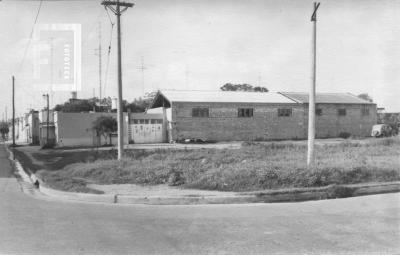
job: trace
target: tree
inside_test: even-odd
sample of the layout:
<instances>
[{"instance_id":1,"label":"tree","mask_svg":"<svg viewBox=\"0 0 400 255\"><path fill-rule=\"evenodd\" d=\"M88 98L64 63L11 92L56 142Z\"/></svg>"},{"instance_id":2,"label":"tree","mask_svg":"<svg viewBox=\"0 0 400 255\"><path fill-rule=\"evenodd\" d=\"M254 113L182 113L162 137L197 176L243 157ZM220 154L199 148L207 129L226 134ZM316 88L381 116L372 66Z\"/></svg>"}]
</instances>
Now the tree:
<instances>
[{"instance_id":1,"label":"tree","mask_svg":"<svg viewBox=\"0 0 400 255\"><path fill-rule=\"evenodd\" d=\"M6 122L0 122L0 131L2 139L4 139L5 140L9 132L9 130L8 123Z\"/></svg>"},{"instance_id":2,"label":"tree","mask_svg":"<svg viewBox=\"0 0 400 255\"><path fill-rule=\"evenodd\" d=\"M258 86L256 87L254 87L254 92L268 92L269 90L267 88Z\"/></svg>"},{"instance_id":3,"label":"tree","mask_svg":"<svg viewBox=\"0 0 400 255\"><path fill-rule=\"evenodd\" d=\"M144 112L147 110L155 96L156 96L157 92L147 92L144 98L138 97L140 98L134 99L134 101L130 103L126 102L128 101L123 101L123 105L124 111L127 111L129 108L131 112Z\"/></svg>"},{"instance_id":4,"label":"tree","mask_svg":"<svg viewBox=\"0 0 400 255\"><path fill-rule=\"evenodd\" d=\"M69 101L62 104L59 104L54 107L54 111L69 112L87 112L95 110L97 112L109 112L111 108L111 101L112 101L110 97L101 99L101 100L95 97L94 98L86 99L70 99Z\"/></svg>"},{"instance_id":5,"label":"tree","mask_svg":"<svg viewBox=\"0 0 400 255\"><path fill-rule=\"evenodd\" d=\"M92 111L97 108L96 107L95 103L86 99L79 99L75 100L71 100L70 102L66 102L63 104L56 105L54 108L55 111L68 112L87 112Z\"/></svg>"},{"instance_id":6,"label":"tree","mask_svg":"<svg viewBox=\"0 0 400 255\"><path fill-rule=\"evenodd\" d=\"M241 91L260 92L267 92L269 91L267 88L259 86L255 87L252 86L252 85L244 83L245 84L237 84L227 83L222 86L219 88L223 91Z\"/></svg>"},{"instance_id":7,"label":"tree","mask_svg":"<svg viewBox=\"0 0 400 255\"><path fill-rule=\"evenodd\" d=\"M92 127L93 129L96 133L98 137L103 136L105 139L106 142L108 137L111 145L111 134L116 132L117 130L117 120L111 116L100 116L93 122Z\"/></svg>"},{"instance_id":8,"label":"tree","mask_svg":"<svg viewBox=\"0 0 400 255\"><path fill-rule=\"evenodd\" d=\"M358 97L367 101L372 102L373 102L372 96L371 98L367 93L361 93L363 94L359 94Z\"/></svg>"}]
</instances>

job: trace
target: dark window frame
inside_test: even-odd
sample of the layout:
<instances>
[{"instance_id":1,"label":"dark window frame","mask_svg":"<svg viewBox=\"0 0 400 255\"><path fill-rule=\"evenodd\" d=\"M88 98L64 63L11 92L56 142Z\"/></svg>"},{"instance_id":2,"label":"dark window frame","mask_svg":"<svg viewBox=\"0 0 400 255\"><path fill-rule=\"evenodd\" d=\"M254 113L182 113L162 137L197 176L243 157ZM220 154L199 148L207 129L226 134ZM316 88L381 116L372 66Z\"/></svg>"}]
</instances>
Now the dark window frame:
<instances>
[{"instance_id":1,"label":"dark window frame","mask_svg":"<svg viewBox=\"0 0 400 255\"><path fill-rule=\"evenodd\" d=\"M293 114L293 108L278 108L278 117L291 117Z\"/></svg>"},{"instance_id":2,"label":"dark window frame","mask_svg":"<svg viewBox=\"0 0 400 255\"><path fill-rule=\"evenodd\" d=\"M346 116L347 114L347 109L345 108L340 108L337 110L338 116Z\"/></svg>"},{"instance_id":3,"label":"dark window frame","mask_svg":"<svg viewBox=\"0 0 400 255\"><path fill-rule=\"evenodd\" d=\"M370 110L368 106L366 105L362 105L361 108L361 115L364 116L369 116L370 114Z\"/></svg>"},{"instance_id":4,"label":"dark window frame","mask_svg":"<svg viewBox=\"0 0 400 255\"><path fill-rule=\"evenodd\" d=\"M254 108L238 108L238 117L241 118L250 118L254 116Z\"/></svg>"},{"instance_id":5,"label":"dark window frame","mask_svg":"<svg viewBox=\"0 0 400 255\"><path fill-rule=\"evenodd\" d=\"M209 108L203 107L194 107L196 108L192 108L192 117L197 118L208 118L209 116Z\"/></svg>"}]
</instances>

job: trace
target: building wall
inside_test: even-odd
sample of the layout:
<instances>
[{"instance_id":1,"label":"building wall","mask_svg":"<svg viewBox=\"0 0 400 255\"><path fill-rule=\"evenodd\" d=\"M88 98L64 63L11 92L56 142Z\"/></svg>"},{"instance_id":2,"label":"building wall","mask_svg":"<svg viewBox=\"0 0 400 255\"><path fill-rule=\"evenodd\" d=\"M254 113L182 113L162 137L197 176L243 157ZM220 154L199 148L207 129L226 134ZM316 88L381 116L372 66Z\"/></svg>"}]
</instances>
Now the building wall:
<instances>
[{"instance_id":1,"label":"building wall","mask_svg":"<svg viewBox=\"0 0 400 255\"><path fill-rule=\"evenodd\" d=\"M57 146L96 146L104 144L109 142L109 138L106 139L102 136L98 138L92 128L93 123L98 117L103 116L112 116L117 119L117 113L72 113L56 112L54 117L55 123L56 142ZM127 126L125 122L124 127L124 138L126 144L127 142ZM117 145L117 138L113 137L111 141L113 145ZM126 117L123 118L126 120Z\"/></svg>"},{"instance_id":2,"label":"building wall","mask_svg":"<svg viewBox=\"0 0 400 255\"><path fill-rule=\"evenodd\" d=\"M355 104L317 104L316 109L318 108L322 109L322 116L316 116L316 137L319 138L338 137L342 132L346 132L351 134L351 135L364 137L370 135L373 125L377 123L376 105L365 105L369 110L369 115L363 115L362 112L363 105ZM346 109L346 116L338 116L338 109ZM305 122L308 123L308 115L306 115ZM308 112L308 106L305 106L305 112Z\"/></svg>"},{"instance_id":3,"label":"building wall","mask_svg":"<svg viewBox=\"0 0 400 255\"><path fill-rule=\"evenodd\" d=\"M304 109L302 105L298 104L259 104L237 103L193 103L185 102L180 103L174 102L172 105L172 113L171 134L172 140L181 140L187 138L199 138L218 141L241 140L261 140L284 139L300 139L305 138L304 119ZM192 107L209 107L209 117L192 117ZM253 108L253 117L238 117L238 108ZM278 108L292 108L292 117L278 117Z\"/></svg>"},{"instance_id":4,"label":"building wall","mask_svg":"<svg viewBox=\"0 0 400 255\"><path fill-rule=\"evenodd\" d=\"M28 122L30 130L29 131L29 143L32 144L39 144L39 113L37 112L30 112L28 118Z\"/></svg>"},{"instance_id":5,"label":"building wall","mask_svg":"<svg viewBox=\"0 0 400 255\"><path fill-rule=\"evenodd\" d=\"M189 138L199 138L218 141L251 140L299 139L306 139L308 127L308 105L298 104L250 104L228 103L206 103L172 102L172 121L169 129L171 140L177 141ZM369 115L363 116L361 111L362 105L319 104L316 108L322 108L322 116L316 116L316 137L321 138L338 137L341 132L347 132L356 136L369 136L373 125L377 123L376 112L376 105L365 105L369 110ZM192 117L192 108L197 107L209 107L209 117ZM253 117L238 117L238 108L254 108ZM292 108L292 116L287 117L278 116L278 108ZM338 116L338 108L346 108L346 116Z\"/></svg>"},{"instance_id":6,"label":"building wall","mask_svg":"<svg viewBox=\"0 0 400 255\"><path fill-rule=\"evenodd\" d=\"M55 144L56 140L55 133L55 129L54 125L49 125L49 127L47 130L47 125L45 124L39 126L39 144L42 146L46 144L53 145ZM47 131L48 133L48 141L47 138Z\"/></svg>"}]
</instances>

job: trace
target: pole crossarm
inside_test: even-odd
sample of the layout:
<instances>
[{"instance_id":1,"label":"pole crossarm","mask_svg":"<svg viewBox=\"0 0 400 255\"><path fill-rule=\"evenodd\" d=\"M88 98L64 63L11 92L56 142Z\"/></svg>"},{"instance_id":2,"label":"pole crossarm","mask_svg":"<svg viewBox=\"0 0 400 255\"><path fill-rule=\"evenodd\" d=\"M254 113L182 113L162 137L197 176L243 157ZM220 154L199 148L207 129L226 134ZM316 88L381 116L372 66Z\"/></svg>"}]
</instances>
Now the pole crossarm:
<instances>
[{"instance_id":1,"label":"pole crossarm","mask_svg":"<svg viewBox=\"0 0 400 255\"><path fill-rule=\"evenodd\" d=\"M311 21L316 21L317 16L317 12L318 8L320 5L319 1L318 3L314 2L314 9L313 13L311 17Z\"/></svg>"},{"instance_id":2,"label":"pole crossarm","mask_svg":"<svg viewBox=\"0 0 400 255\"><path fill-rule=\"evenodd\" d=\"M123 2L115 1L104 1L100 4L107 6L113 5L117 5L122 6L127 8L132 7L135 5L132 3Z\"/></svg>"},{"instance_id":3,"label":"pole crossarm","mask_svg":"<svg viewBox=\"0 0 400 255\"><path fill-rule=\"evenodd\" d=\"M130 7L133 7L134 5L133 3L129 3L116 1L104 1L100 4L104 5L105 8L109 8L115 15L120 15L124 12ZM119 9L118 7L124 7L123 9ZM116 6L117 8L116 10L113 6Z\"/></svg>"}]
</instances>

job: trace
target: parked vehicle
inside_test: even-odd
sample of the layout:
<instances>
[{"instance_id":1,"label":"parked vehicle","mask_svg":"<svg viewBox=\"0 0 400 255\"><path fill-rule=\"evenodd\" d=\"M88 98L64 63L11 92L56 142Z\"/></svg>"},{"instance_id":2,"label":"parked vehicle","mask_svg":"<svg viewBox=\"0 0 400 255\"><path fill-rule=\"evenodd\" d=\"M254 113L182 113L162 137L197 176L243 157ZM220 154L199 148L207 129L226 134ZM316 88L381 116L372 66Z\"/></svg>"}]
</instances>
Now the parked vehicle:
<instances>
[{"instance_id":1,"label":"parked vehicle","mask_svg":"<svg viewBox=\"0 0 400 255\"><path fill-rule=\"evenodd\" d=\"M395 135L395 133L391 126L387 124L377 124L372 127L371 136L376 137L389 137Z\"/></svg>"}]
</instances>

